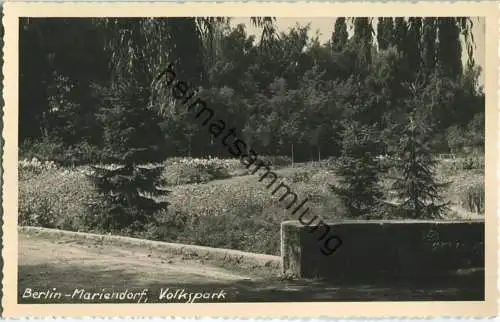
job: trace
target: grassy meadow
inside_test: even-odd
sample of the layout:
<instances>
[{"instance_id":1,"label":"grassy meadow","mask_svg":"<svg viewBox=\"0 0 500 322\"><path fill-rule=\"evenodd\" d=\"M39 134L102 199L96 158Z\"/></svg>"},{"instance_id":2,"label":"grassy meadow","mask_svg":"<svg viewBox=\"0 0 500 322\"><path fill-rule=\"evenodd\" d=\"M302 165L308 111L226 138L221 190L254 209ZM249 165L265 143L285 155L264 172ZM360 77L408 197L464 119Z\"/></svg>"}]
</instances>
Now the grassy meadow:
<instances>
[{"instance_id":1,"label":"grassy meadow","mask_svg":"<svg viewBox=\"0 0 500 322\"><path fill-rule=\"evenodd\" d=\"M279 194L273 196L264 182L259 182L259 172L253 175L237 160L175 158L165 161L166 168L163 175L168 184L170 205L165 213L150 214L156 218L142 231L121 231L114 234L164 241L234 249L252 252L279 255L280 247L280 223L285 220L296 219L279 199ZM65 168L56 166L51 162L19 161L19 224L85 232L108 233L94 230L88 225L91 221L89 207L99 203L99 196L86 175L87 166ZM282 160L274 163L273 169L280 177L279 181L287 182L292 191L298 195L299 202L308 197L311 217L315 215L324 220L341 220L347 218L339 200L332 192L329 186L337 181L332 162L292 164ZM435 172L439 180L448 183L443 192L444 199L450 202L450 209L445 218L475 218L484 215L484 158L477 156L441 160ZM380 183L389 190L391 183L389 178ZM388 192L386 198L390 201L392 195Z\"/></svg>"}]
</instances>

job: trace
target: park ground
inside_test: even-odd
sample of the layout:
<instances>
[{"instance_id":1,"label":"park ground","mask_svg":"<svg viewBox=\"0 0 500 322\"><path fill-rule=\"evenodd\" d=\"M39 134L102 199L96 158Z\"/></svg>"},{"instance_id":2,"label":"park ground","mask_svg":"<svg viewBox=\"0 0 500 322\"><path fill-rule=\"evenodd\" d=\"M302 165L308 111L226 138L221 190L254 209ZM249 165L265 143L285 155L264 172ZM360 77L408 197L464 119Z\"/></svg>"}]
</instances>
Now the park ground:
<instances>
[{"instance_id":1,"label":"park ground","mask_svg":"<svg viewBox=\"0 0 500 322\"><path fill-rule=\"evenodd\" d=\"M413 285L409 284L394 285L370 283L331 283L320 280L287 280L279 277L279 269L272 265L248 265L209 260L193 256L176 255L168 252L162 252L147 246L147 241L140 247L132 247L119 241L110 244L75 236L46 232L40 235L36 229L19 229L19 273L18 296L20 303L48 303L52 301L21 298L28 287L37 292L55 288L60 292L72 293L75 289L82 288L88 291L100 291L104 289L117 291L126 289L139 291L145 288L149 290L149 302L166 302L159 299L160 288L183 289L187 292L219 292L223 290L227 295L222 301L226 302L307 301L362 301L455 300L477 300L484 297L484 282L479 281L481 275L476 272L456 277L446 282ZM260 257L256 254L251 256Z\"/></svg>"},{"instance_id":2,"label":"park ground","mask_svg":"<svg viewBox=\"0 0 500 322\"><path fill-rule=\"evenodd\" d=\"M167 199L170 204L166 213L154 214L156 221L141 231L123 230L112 234L168 242L190 244L274 255L280 255L280 225L283 220L296 220L291 210L286 210L284 202L279 202L279 195L272 195L272 189L266 189L266 181L259 183L259 173L252 174L236 160L213 159L209 160L178 158L167 160L164 173L170 192ZM20 225L33 226L94 233L108 233L88 226L89 216L88 205L100 202L95 190L85 173L87 167L60 168L41 163L34 166L32 162L20 163L19 202ZM449 184L442 190L443 200L451 203L444 219L475 219L484 217L484 158L467 157L450 160L442 160L436 170L436 179ZM348 219L340 201L330 188L338 181L335 172L328 162L311 164L276 164L273 169L298 197L298 203L308 197L311 218L315 215L324 220L337 220ZM390 179L385 179L380 183L385 187L387 200L391 202Z\"/></svg>"},{"instance_id":3,"label":"park ground","mask_svg":"<svg viewBox=\"0 0 500 322\"><path fill-rule=\"evenodd\" d=\"M225 302L270 301L297 301L456 300L483 298L484 274L472 272L470 276L453 277L448 281L430 282L426 285L407 285L335 283L318 280L294 280L281 275L279 265L251 265L161 252L149 247L131 247L117 243L111 245L76 237L34 233L28 228L19 229L19 299L24 303L30 299L21 299L22 293L26 288L43 289L54 286L59 290L117 288L148 288L152 294L159 294L160 288L181 288L208 292L223 289L228 293ZM216 160L177 159L168 161L164 174L169 182L169 208L163 226L153 226L141 232L123 231L112 234L139 238L146 244L151 240L204 246L254 253L253 257L270 256L279 262L280 248L280 224L283 220L294 219L258 179L233 160ZM86 204L98 200L93 186L85 175L86 167L62 168L39 162L24 162L20 167L19 196L20 225L51 228L68 231L109 235L105 232L95 231L85 226ZM455 160L442 160L437 170L438 180L451 182L443 192L444 199L451 203L446 219L473 219L484 217L484 161L459 159ZM308 196L312 210L326 220L341 220L344 216L339 201L328 187L337 181L333 169L326 164L296 164L272 167L301 199ZM471 209L471 200L476 200L479 208ZM382 182L388 187L391 182Z\"/></svg>"}]
</instances>

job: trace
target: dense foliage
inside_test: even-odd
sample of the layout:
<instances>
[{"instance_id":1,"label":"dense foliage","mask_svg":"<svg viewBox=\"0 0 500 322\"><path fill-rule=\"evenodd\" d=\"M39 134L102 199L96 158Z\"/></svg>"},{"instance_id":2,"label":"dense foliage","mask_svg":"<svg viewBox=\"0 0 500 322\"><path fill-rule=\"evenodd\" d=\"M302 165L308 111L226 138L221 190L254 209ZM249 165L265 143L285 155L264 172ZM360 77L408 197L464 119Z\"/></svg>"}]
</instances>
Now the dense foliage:
<instances>
[{"instance_id":1,"label":"dense foliage","mask_svg":"<svg viewBox=\"0 0 500 322\"><path fill-rule=\"evenodd\" d=\"M399 118L411 108L405 105L405 83L425 81L430 104L419 107L431 113L438 129L433 137L435 152L459 151L464 147L481 147L484 141L484 94L478 86L478 67L471 62L462 68L461 36L467 36L467 45L471 56L471 21L464 18L378 18L343 18L332 21L334 28L330 43L322 44L309 31L309 27L298 26L280 34L275 31L273 18L253 18L253 22L264 27L263 35L248 35L243 25L231 26L228 18L199 18L144 19L25 18L20 20L20 138L25 156L73 164L100 161L104 126L98 116L99 96L98 85L108 87L115 79L132 77L153 90L147 104L161 113L162 136L168 144L168 156L230 157L226 148L218 144L199 127L179 104L175 104L165 84L152 82L168 62L173 62L179 77L197 88L218 117L235 126L239 135L255 150L267 155L286 155L296 162L322 159L326 157L340 155L344 120L349 119L354 102L362 102L371 113L364 113L367 119L376 120L381 130Z\"/></svg>"},{"instance_id":2,"label":"dense foliage","mask_svg":"<svg viewBox=\"0 0 500 322\"><path fill-rule=\"evenodd\" d=\"M100 90L103 95L103 104L99 110L98 116L103 126L103 145L102 158L109 164L117 164L113 167L105 166L93 166L92 180L104 198L98 206L93 208L93 224L109 230L120 230L126 227L138 230L151 220L156 212L166 208L168 202L160 199L167 194L161 187L166 184L161 176L165 166L160 164L166 159L166 146L165 141L162 137L158 119L158 114L150 109L146 109L147 103L143 99L149 97L149 89L141 87L136 81L122 79L110 87Z\"/></svg>"},{"instance_id":3,"label":"dense foliage","mask_svg":"<svg viewBox=\"0 0 500 322\"><path fill-rule=\"evenodd\" d=\"M260 155L283 156L293 162L314 161L336 156L335 168L338 180L333 190L352 217L372 217L387 213L388 199L381 186L384 176L395 174L393 188L406 217L438 217L447 206L439 202L439 183L434 178L435 154L484 148L484 93L478 82L480 70L473 61L472 20L460 17L426 18L340 18L333 21L334 29L329 42L322 44L307 27L297 26L280 34L275 29L276 19L269 17L254 17L250 20L263 30L257 42L255 35L248 35L243 25L232 26L229 18L188 17L160 19L144 18L23 18L20 22L20 136L22 157L54 161L59 164L94 164L93 180L105 200L95 212L94 224L108 230L141 229L151 221L147 218L166 206L160 187L169 182L179 182L179 177L162 178L163 166L156 165L171 157L230 157L228 150L195 121L180 100L175 100L169 85L158 77L171 62L178 78L186 81L216 114L216 118L236 128L235 134ZM183 173L186 183L231 177L226 169L200 167ZM465 67L462 61L464 44L469 59ZM115 163L116 167L94 166L103 163Z\"/></svg>"}]
</instances>

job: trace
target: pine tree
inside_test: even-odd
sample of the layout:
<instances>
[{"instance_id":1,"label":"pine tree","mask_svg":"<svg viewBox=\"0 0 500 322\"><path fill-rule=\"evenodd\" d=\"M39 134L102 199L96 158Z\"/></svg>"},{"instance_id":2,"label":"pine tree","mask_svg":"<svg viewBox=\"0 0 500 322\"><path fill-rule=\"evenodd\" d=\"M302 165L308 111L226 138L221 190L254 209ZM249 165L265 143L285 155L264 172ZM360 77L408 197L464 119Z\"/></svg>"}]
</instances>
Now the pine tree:
<instances>
[{"instance_id":1,"label":"pine tree","mask_svg":"<svg viewBox=\"0 0 500 322\"><path fill-rule=\"evenodd\" d=\"M376 126L370 125L365 125L359 122L352 120L347 123L343 134L342 147L342 153L338 160L336 169L336 173L339 177L339 185L332 186L333 192L337 194L352 217L379 217L381 208L380 208L383 195L379 182L379 174L381 170L378 160L376 158L380 151L381 143L377 138Z\"/></svg>"},{"instance_id":2,"label":"pine tree","mask_svg":"<svg viewBox=\"0 0 500 322\"><path fill-rule=\"evenodd\" d=\"M434 157L433 152L429 143L433 135L433 127L431 119L425 116L425 108L408 113L407 124L403 124L398 131L400 139L395 148L397 156L400 158L395 163L395 169L399 176L394 182L392 187L396 193L400 203L398 207L403 213L407 217L420 219L425 218L439 218L447 209L448 204L443 202L441 197L439 191L445 184L439 183L434 179L435 173L435 167L437 163Z\"/></svg>"},{"instance_id":3,"label":"pine tree","mask_svg":"<svg viewBox=\"0 0 500 322\"><path fill-rule=\"evenodd\" d=\"M160 128L157 114L153 111L146 108L149 97L148 91L132 81L123 80L115 84L111 88L102 89L103 103L99 116L104 128L104 151L105 161L110 162L112 166L94 166L91 178L104 199L105 213L95 220L94 224L100 228L108 230L135 229L141 229L155 212L166 207L169 203L160 199L168 193L159 187L164 184L161 177L164 165L157 165L167 157L164 136Z\"/></svg>"}]
</instances>

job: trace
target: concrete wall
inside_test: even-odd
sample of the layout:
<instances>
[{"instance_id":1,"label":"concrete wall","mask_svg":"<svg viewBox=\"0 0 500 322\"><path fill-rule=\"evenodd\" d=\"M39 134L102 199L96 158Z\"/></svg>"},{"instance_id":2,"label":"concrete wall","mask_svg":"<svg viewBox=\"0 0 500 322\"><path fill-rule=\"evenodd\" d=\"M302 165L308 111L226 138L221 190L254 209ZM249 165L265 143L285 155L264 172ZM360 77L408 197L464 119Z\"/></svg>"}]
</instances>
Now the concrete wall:
<instances>
[{"instance_id":1,"label":"concrete wall","mask_svg":"<svg viewBox=\"0 0 500 322\"><path fill-rule=\"evenodd\" d=\"M402 279L414 281L418 280L441 279L464 269L484 268L484 220L478 221L415 221L372 220L368 221L353 221L331 222L319 227L314 225L306 226L297 221L287 221L282 223L281 231L282 245L282 271L303 278L327 278L337 280L363 280L374 281ZM324 254L324 243L328 236L338 236L343 243L329 256ZM324 237L326 230L329 230L327 237Z\"/></svg>"}]
</instances>

